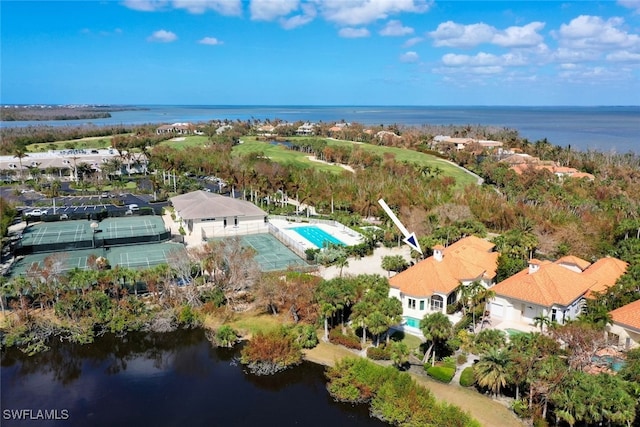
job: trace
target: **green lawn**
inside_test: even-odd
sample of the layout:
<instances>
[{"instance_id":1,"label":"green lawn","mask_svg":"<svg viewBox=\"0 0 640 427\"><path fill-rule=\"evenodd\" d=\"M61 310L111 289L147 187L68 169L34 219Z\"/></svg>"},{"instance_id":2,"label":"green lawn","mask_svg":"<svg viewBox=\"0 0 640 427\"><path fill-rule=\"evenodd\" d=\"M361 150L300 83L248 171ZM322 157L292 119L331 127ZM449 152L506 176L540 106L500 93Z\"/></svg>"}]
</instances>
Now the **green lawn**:
<instances>
[{"instance_id":1,"label":"green lawn","mask_svg":"<svg viewBox=\"0 0 640 427\"><path fill-rule=\"evenodd\" d=\"M405 161L423 166L437 167L442 171L443 175L455 178L457 187L461 188L467 185L476 183L476 178L450 163L432 155L395 147L378 146L369 144L356 144L350 141L343 141L327 139L328 145L333 146L356 146L364 150L372 152L382 157L386 153L392 153L397 161L401 162ZM256 137L247 136L240 138L244 143L234 146L233 151L234 156L251 153L260 153L278 163L306 168L312 167L322 171L334 173L341 173L345 170L338 166L312 162L307 158L308 154L286 149L284 146L278 146L262 141L256 141ZM184 148L194 146L204 146L209 139L205 136L187 136L181 141L164 141L162 144L178 148ZM292 137L288 140L302 140L316 137Z\"/></svg>"},{"instance_id":2,"label":"green lawn","mask_svg":"<svg viewBox=\"0 0 640 427\"><path fill-rule=\"evenodd\" d=\"M107 148L111 146L111 140L114 136L101 136L97 137L89 137L71 140L59 141L48 143L43 143L31 144L26 147L28 152L45 152L51 150L59 150L70 149L71 145L76 149L94 149Z\"/></svg>"}]
</instances>

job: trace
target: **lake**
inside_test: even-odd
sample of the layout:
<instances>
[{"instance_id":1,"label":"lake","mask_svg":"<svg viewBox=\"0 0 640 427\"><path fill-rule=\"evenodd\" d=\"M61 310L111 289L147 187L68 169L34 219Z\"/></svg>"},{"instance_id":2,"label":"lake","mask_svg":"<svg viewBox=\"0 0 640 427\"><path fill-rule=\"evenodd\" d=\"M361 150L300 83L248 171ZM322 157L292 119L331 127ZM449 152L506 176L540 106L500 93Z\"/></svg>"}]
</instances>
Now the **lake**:
<instances>
[{"instance_id":1,"label":"lake","mask_svg":"<svg viewBox=\"0 0 640 427\"><path fill-rule=\"evenodd\" d=\"M47 125L56 126L65 126L89 124L100 125L191 122L196 123L214 120L251 120L280 119L286 121L334 122L338 121L357 122L365 125L394 124L413 126L431 125L488 126L518 130L520 136L532 142L546 138L554 145L566 146L570 145L575 149L622 153L631 152L640 152L640 106L573 107L569 106L546 107L506 106L257 106L173 105L149 105L145 106L131 106L138 109L111 112L111 118L85 120L14 122L1 122L0 127L33 126Z\"/></svg>"},{"instance_id":2,"label":"lake","mask_svg":"<svg viewBox=\"0 0 640 427\"><path fill-rule=\"evenodd\" d=\"M163 334L131 333L124 338L105 336L86 346L56 342L48 352L29 357L14 348L3 352L1 362L1 426L25 426L29 425L56 426L246 426L274 425L283 426L387 426L382 422L369 416L367 406L336 403L327 393L323 366L307 362L293 369L271 376L260 377L246 372L236 360L240 350L213 348L201 329ZM29 416L30 420L11 420L18 414ZM46 421L34 419L40 417L58 418Z\"/></svg>"}]
</instances>

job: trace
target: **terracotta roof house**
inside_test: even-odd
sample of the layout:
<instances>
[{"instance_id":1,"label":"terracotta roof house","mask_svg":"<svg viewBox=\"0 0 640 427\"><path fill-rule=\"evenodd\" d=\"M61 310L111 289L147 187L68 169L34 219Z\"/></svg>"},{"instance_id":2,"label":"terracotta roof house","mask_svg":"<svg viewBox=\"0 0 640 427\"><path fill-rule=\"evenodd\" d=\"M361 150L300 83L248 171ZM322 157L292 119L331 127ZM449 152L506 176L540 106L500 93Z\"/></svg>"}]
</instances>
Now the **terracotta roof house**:
<instances>
[{"instance_id":1,"label":"terracotta roof house","mask_svg":"<svg viewBox=\"0 0 640 427\"><path fill-rule=\"evenodd\" d=\"M616 336L619 345L628 349L640 346L640 299L610 312L613 324L607 327L607 331L609 342L615 341Z\"/></svg>"},{"instance_id":2,"label":"terracotta roof house","mask_svg":"<svg viewBox=\"0 0 640 427\"><path fill-rule=\"evenodd\" d=\"M185 134L189 134L194 133L194 126L190 123L174 123L172 124L162 125L157 128L156 131L157 134L178 134L180 135Z\"/></svg>"},{"instance_id":3,"label":"terracotta roof house","mask_svg":"<svg viewBox=\"0 0 640 427\"><path fill-rule=\"evenodd\" d=\"M474 236L468 236L446 247L439 245L433 248L433 255L391 278L390 283L390 297L398 298L402 302L404 318L407 326L418 327L419 321L427 314L438 311L446 314L446 307L458 301L461 286L465 286L475 281L479 281L486 287L491 286L495 277L499 253L494 252L494 244Z\"/></svg>"},{"instance_id":4,"label":"terracotta roof house","mask_svg":"<svg viewBox=\"0 0 640 427\"><path fill-rule=\"evenodd\" d=\"M490 305L490 313L492 320L505 321L513 324L515 329L519 324L524 331L533 323L535 318L541 315L561 324L578 317L581 312L584 299L594 290L601 291L614 284L619 277L626 271L626 263L614 258L604 258L593 264L574 256L566 256L554 262L531 259L527 268L495 285L492 289L495 293Z\"/></svg>"},{"instance_id":5,"label":"terracotta roof house","mask_svg":"<svg viewBox=\"0 0 640 427\"><path fill-rule=\"evenodd\" d=\"M177 220L181 220L185 227L185 231L190 234L197 233L202 235L203 240L218 237L264 233L268 233L267 213L252 203L204 191L199 190L170 198L170 201L175 209Z\"/></svg>"}]
</instances>

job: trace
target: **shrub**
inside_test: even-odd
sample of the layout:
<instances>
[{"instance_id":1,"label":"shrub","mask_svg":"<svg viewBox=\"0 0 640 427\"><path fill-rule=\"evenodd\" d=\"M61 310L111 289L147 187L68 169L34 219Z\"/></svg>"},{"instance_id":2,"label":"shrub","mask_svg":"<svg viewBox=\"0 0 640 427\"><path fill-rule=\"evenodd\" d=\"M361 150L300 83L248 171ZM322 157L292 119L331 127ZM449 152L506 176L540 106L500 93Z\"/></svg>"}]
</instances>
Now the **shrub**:
<instances>
[{"instance_id":1,"label":"shrub","mask_svg":"<svg viewBox=\"0 0 640 427\"><path fill-rule=\"evenodd\" d=\"M464 353L458 354L456 361L458 365L461 365L467 362L468 358L468 355Z\"/></svg>"},{"instance_id":2,"label":"shrub","mask_svg":"<svg viewBox=\"0 0 640 427\"><path fill-rule=\"evenodd\" d=\"M475 384L475 379L472 367L466 367L462 372L460 378L460 385L464 387L469 387Z\"/></svg>"},{"instance_id":3,"label":"shrub","mask_svg":"<svg viewBox=\"0 0 640 427\"><path fill-rule=\"evenodd\" d=\"M433 378L439 381L446 383L450 383L455 373L455 369L443 366L429 366L426 370L428 375Z\"/></svg>"},{"instance_id":4,"label":"shrub","mask_svg":"<svg viewBox=\"0 0 640 427\"><path fill-rule=\"evenodd\" d=\"M362 348L360 341L358 337L352 334L344 335L340 329L332 329L329 334L329 341L334 344L342 345L348 348L354 349L361 350Z\"/></svg>"},{"instance_id":5,"label":"shrub","mask_svg":"<svg viewBox=\"0 0 640 427\"><path fill-rule=\"evenodd\" d=\"M367 350L367 358L374 360L390 360L391 356L390 352L388 348L384 346L378 347L369 347Z\"/></svg>"},{"instance_id":6,"label":"shrub","mask_svg":"<svg viewBox=\"0 0 640 427\"><path fill-rule=\"evenodd\" d=\"M238 339L238 334L234 329L227 325L223 325L216 331L215 336L215 340L216 344L222 347L233 347Z\"/></svg>"},{"instance_id":7,"label":"shrub","mask_svg":"<svg viewBox=\"0 0 640 427\"><path fill-rule=\"evenodd\" d=\"M266 333L258 332L245 347L241 350L241 363L245 364L255 375L266 375L273 374L298 364L302 362L302 352L299 345L295 341L295 337L285 328L279 328Z\"/></svg>"},{"instance_id":8,"label":"shrub","mask_svg":"<svg viewBox=\"0 0 640 427\"><path fill-rule=\"evenodd\" d=\"M296 341L302 348L306 349L310 349L315 347L319 342L315 328L311 325L303 325L299 324L292 328L292 333Z\"/></svg>"},{"instance_id":9,"label":"shrub","mask_svg":"<svg viewBox=\"0 0 640 427\"><path fill-rule=\"evenodd\" d=\"M456 361L453 357L449 356L444 358L440 364L442 366L454 369L455 370L457 365L456 362Z\"/></svg>"}]
</instances>

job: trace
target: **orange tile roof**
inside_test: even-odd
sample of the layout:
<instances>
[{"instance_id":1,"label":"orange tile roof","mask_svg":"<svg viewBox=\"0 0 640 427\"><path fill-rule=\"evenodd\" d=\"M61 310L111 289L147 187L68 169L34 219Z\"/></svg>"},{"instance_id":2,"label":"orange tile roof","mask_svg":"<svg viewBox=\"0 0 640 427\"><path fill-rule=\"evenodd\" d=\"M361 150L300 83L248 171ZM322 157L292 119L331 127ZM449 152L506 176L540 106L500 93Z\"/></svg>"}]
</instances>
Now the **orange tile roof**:
<instances>
[{"instance_id":1,"label":"orange tile roof","mask_svg":"<svg viewBox=\"0 0 640 427\"><path fill-rule=\"evenodd\" d=\"M588 296L594 291L600 292L613 285L626 270L628 264L618 259L609 257L601 259L591 265L586 261L574 256L566 256L554 262L546 261L542 262L536 261L540 268L535 272L530 274L528 268L508 278L492 287L496 295L534 303L548 307L554 304L569 305L577 299L584 295ZM561 265L573 264L585 269L581 272L576 272Z\"/></svg>"},{"instance_id":2,"label":"orange tile roof","mask_svg":"<svg viewBox=\"0 0 640 427\"><path fill-rule=\"evenodd\" d=\"M556 263L563 264L573 264L575 265L583 271L588 268L591 264L591 263L578 257L570 255L561 258L556 261Z\"/></svg>"},{"instance_id":3,"label":"orange tile roof","mask_svg":"<svg viewBox=\"0 0 640 427\"><path fill-rule=\"evenodd\" d=\"M443 250L443 257L441 261L437 261L433 256L398 274L390 279L390 286L399 289L405 294L418 297L429 296L435 292L449 294L458 287L463 280L475 280L481 278L491 279L495 277L499 253L493 252L494 244L474 236L469 236L458 241Z\"/></svg>"},{"instance_id":4,"label":"orange tile roof","mask_svg":"<svg viewBox=\"0 0 640 427\"><path fill-rule=\"evenodd\" d=\"M601 293L607 290L608 287L614 286L619 277L623 275L627 270L628 264L625 262L616 258L608 257L599 260L590 266L584 273L586 275L596 279L596 284L592 286L587 294L588 297L592 296L592 292L597 292Z\"/></svg>"},{"instance_id":5,"label":"orange tile roof","mask_svg":"<svg viewBox=\"0 0 640 427\"><path fill-rule=\"evenodd\" d=\"M628 304L610 312L613 322L620 325L632 328L636 330L640 331L640 300L638 300L629 304Z\"/></svg>"},{"instance_id":6,"label":"orange tile roof","mask_svg":"<svg viewBox=\"0 0 640 427\"><path fill-rule=\"evenodd\" d=\"M588 291L596 282L594 278L585 278L582 273L575 272L558 264L547 261L541 264L536 272L530 274L528 268L523 270L499 283L491 288L497 296L512 298L548 307L554 304L569 305Z\"/></svg>"}]
</instances>

